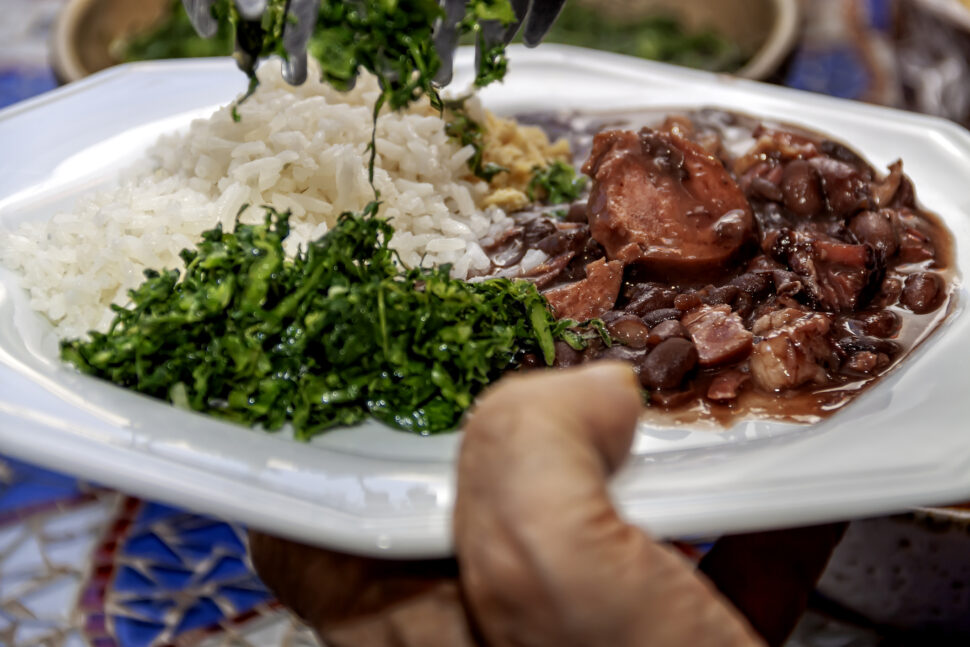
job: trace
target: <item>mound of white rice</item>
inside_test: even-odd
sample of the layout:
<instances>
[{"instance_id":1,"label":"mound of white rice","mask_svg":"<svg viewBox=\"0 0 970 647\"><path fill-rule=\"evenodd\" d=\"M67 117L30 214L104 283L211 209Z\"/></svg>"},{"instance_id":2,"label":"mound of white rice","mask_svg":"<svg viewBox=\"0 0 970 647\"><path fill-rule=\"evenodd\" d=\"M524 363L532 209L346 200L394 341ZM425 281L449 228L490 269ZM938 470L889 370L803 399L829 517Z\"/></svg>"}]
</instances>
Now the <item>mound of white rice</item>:
<instances>
[{"instance_id":1,"label":"mound of white rice","mask_svg":"<svg viewBox=\"0 0 970 647\"><path fill-rule=\"evenodd\" d=\"M373 105L379 93L373 77L362 77L353 91L344 95L313 79L296 89L282 82L279 65L267 63L260 70L261 87L240 109L241 121L234 122L228 107L192 124L188 132L164 137L148 152L148 161L131 170L117 188L81 198L70 213L58 213L49 222L25 224L14 232L0 233L0 261L20 273L34 309L49 317L62 337L80 336L93 329L105 330L113 317L108 304L127 302L127 291L143 281L143 269L180 267L179 251L195 244L202 232L220 223L230 231L242 205L268 205L293 212L287 252L293 254L298 246L323 234L341 212L360 209L374 197L366 175ZM424 104L406 113L383 114L378 121L375 183L383 201L382 211L397 231L391 243L407 266L453 263L452 275L463 278L490 267L481 245L512 222L500 208L478 209L488 187L483 183L466 181L471 147L460 148L444 133L445 122ZM246 222L262 221L264 210L250 207L241 219Z\"/></svg>"}]
</instances>

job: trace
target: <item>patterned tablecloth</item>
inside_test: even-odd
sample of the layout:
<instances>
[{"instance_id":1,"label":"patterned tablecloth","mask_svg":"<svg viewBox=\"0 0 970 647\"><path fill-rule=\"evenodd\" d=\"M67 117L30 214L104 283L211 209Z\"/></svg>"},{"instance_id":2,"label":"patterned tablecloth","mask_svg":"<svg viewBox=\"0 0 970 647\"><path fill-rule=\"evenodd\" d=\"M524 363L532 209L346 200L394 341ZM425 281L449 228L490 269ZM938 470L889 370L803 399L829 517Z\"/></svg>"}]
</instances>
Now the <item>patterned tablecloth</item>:
<instances>
[{"instance_id":1,"label":"patterned tablecloth","mask_svg":"<svg viewBox=\"0 0 970 647\"><path fill-rule=\"evenodd\" d=\"M317 645L316 638L273 601L247 563L245 530L235 525L104 489L0 455L0 646L23 647L30 645L58 646L133 647L165 645ZM895 103L901 95L890 82L893 66L888 37L894 0L814 0L806 4L808 16L801 43L777 80L792 86L844 97ZM0 108L56 87L48 62L47 43L51 25L64 0L2 0L5 17L0 23ZM804 620L790 645L872 645L877 638L811 615Z\"/></svg>"}]
</instances>

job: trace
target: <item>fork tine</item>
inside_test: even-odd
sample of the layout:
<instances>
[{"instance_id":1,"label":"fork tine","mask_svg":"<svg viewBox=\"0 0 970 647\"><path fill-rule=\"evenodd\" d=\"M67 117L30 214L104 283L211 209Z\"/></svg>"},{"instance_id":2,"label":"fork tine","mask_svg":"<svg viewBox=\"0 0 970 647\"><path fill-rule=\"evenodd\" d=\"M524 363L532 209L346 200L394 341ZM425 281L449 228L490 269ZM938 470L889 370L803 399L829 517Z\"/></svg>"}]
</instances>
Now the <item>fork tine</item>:
<instances>
[{"instance_id":1,"label":"fork tine","mask_svg":"<svg viewBox=\"0 0 970 647\"><path fill-rule=\"evenodd\" d=\"M259 19L267 7L267 0L235 0L236 7L243 18L250 21Z\"/></svg>"},{"instance_id":2,"label":"fork tine","mask_svg":"<svg viewBox=\"0 0 970 647\"><path fill-rule=\"evenodd\" d=\"M306 48L317 19L319 0L290 0L282 39L287 58L283 66L283 77L290 85L300 85L306 80L307 70Z\"/></svg>"},{"instance_id":3,"label":"fork tine","mask_svg":"<svg viewBox=\"0 0 970 647\"><path fill-rule=\"evenodd\" d=\"M300 85L306 81L308 65L307 64L307 53L304 51L297 54L288 53L288 58L283 62L282 73L284 80L291 85Z\"/></svg>"},{"instance_id":4,"label":"fork tine","mask_svg":"<svg viewBox=\"0 0 970 647\"><path fill-rule=\"evenodd\" d=\"M530 13L526 22L523 40L528 47L534 47L538 45L558 16L566 0L532 0Z\"/></svg>"},{"instance_id":5,"label":"fork tine","mask_svg":"<svg viewBox=\"0 0 970 647\"><path fill-rule=\"evenodd\" d=\"M441 66L434 78L435 84L442 87L450 83L453 75L453 63L454 53L458 43L458 36L457 25L463 19L466 9L465 0L440 0L439 4L443 6L446 15L438 21L434 30L434 47L441 61Z\"/></svg>"},{"instance_id":6,"label":"fork tine","mask_svg":"<svg viewBox=\"0 0 970 647\"><path fill-rule=\"evenodd\" d=\"M199 35L206 38L214 36L217 31L218 27L217 21L211 16L211 8L216 0L182 0L186 12L194 28Z\"/></svg>"},{"instance_id":7,"label":"fork tine","mask_svg":"<svg viewBox=\"0 0 970 647\"><path fill-rule=\"evenodd\" d=\"M506 28L500 21L493 20L479 22L480 30L479 38L476 43L476 50L475 69L478 70L480 66L482 55L494 46L503 42L503 38Z\"/></svg>"},{"instance_id":8,"label":"fork tine","mask_svg":"<svg viewBox=\"0 0 970 647\"><path fill-rule=\"evenodd\" d=\"M507 26L503 39L505 43L511 42L520 28L528 13L529 7L529 0L511 0L511 4L516 17L514 22Z\"/></svg>"}]
</instances>

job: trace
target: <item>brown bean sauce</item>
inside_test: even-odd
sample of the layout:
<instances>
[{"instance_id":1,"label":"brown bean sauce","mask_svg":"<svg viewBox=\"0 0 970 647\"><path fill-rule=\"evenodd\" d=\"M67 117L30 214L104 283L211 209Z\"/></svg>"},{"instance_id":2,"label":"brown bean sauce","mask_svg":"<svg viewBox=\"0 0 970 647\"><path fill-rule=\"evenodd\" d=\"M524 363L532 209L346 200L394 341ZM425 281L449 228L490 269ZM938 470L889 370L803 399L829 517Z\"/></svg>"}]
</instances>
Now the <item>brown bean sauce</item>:
<instances>
[{"instance_id":1,"label":"brown bean sauce","mask_svg":"<svg viewBox=\"0 0 970 647\"><path fill-rule=\"evenodd\" d=\"M667 423L711 422L726 426L741 418L764 418L809 423L833 413L896 366L941 323L950 310L954 284L953 239L938 217L922 209L899 161L880 174L850 148L815 132L716 109L670 115L653 112L595 115L532 114L518 120L543 127L551 137L566 137L572 144L575 165L591 176L588 193L554 217L540 209L516 214L517 228L487 251L494 260L494 273L533 280L560 317L600 317L620 342L609 348L595 340L581 353L559 344L558 367L609 358L631 362L649 396L648 417ZM540 250L548 257L537 268L519 265L526 249Z\"/></svg>"}]
</instances>

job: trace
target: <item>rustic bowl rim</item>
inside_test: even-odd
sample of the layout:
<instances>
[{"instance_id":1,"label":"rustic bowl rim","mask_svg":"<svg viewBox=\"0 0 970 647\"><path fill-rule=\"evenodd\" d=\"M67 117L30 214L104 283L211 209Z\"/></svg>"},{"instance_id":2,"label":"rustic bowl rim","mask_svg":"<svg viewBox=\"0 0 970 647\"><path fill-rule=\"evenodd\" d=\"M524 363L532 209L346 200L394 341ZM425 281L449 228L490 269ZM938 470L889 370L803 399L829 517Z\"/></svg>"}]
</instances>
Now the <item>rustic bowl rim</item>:
<instances>
[{"instance_id":1,"label":"rustic bowl rim","mask_svg":"<svg viewBox=\"0 0 970 647\"><path fill-rule=\"evenodd\" d=\"M744 66L731 74L744 78L758 80L767 78L777 69L788 55L797 39L800 16L798 0L771 0L774 7L775 17L771 30L761 46ZM68 0L55 20L50 43L52 65L56 77L63 83L79 80L93 73L85 68L78 53L77 41L78 33L77 24L89 10L101 0Z\"/></svg>"}]
</instances>

